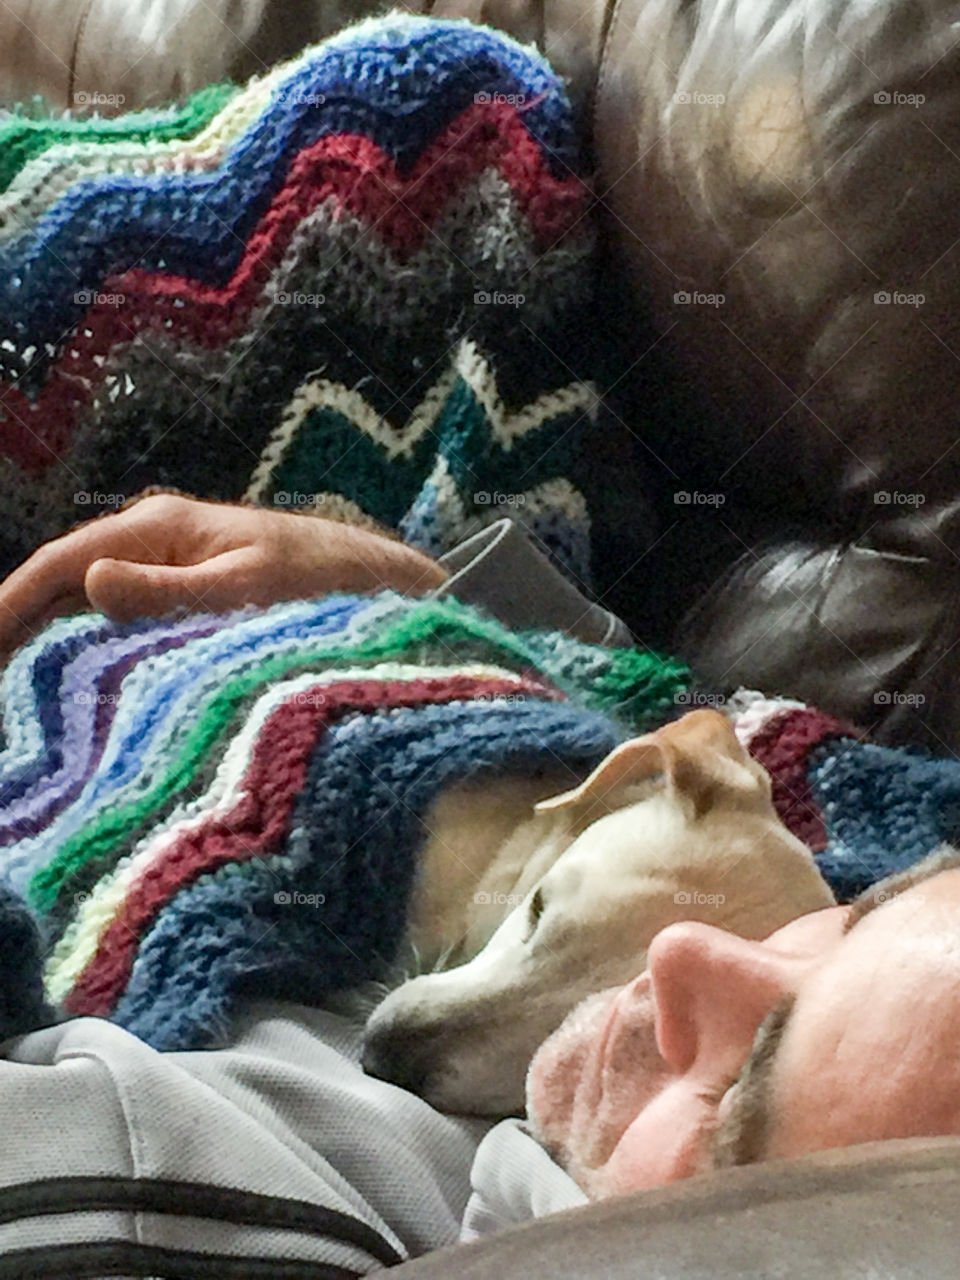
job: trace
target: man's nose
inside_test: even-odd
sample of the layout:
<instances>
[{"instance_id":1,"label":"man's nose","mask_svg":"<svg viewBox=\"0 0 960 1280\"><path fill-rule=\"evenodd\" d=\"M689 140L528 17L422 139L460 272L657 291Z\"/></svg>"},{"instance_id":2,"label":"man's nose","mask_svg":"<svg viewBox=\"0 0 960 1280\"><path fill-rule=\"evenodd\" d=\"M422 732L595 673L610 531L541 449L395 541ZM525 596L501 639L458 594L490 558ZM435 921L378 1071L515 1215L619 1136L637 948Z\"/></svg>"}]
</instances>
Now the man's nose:
<instances>
[{"instance_id":1,"label":"man's nose","mask_svg":"<svg viewBox=\"0 0 960 1280\"><path fill-rule=\"evenodd\" d=\"M747 1055L758 1026L778 1001L795 989L798 963L760 942L754 942L699 922L683 922L665 928L652 941L647 960L656 1011L656 1031L659 1050L666 1062L677 1072L687 1072L697 1062L705 1067L707 1074L736 1072Z\"/></svg>"}]
</instances>

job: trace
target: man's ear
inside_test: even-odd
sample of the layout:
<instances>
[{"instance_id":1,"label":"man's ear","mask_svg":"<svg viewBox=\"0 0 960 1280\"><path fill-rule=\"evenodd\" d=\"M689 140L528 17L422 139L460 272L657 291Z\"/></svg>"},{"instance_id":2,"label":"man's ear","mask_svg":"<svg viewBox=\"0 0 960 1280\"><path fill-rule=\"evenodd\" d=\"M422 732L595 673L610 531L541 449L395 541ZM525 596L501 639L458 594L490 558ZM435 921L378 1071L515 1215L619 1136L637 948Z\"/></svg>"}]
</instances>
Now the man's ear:
<instances>
[{"instance_id":1,"label":"man's ear","mask_svg":"<svg viewBox=\"0 0 960 1280\"><path fill-rule=\"evenodd\" d=\"M660 731L622 743L607 756L581 784L573 789L539 802L535 807L535 812L577 811L578 820L592 821L606 813L620 807L625 801L625 793L631 785L664 772L665 758L658 738Z\"/></svg>"},{"instance_id":2,"label":"man's ear","mask_svg":"<svg viewBox=\"0 0 960 1280\"><path fill-rule=\"evenodd\" d=\"M629 787L658 774L663 774L667 784L692 807L696 817L703 815L724 792L729 797L769 797L769 780L763 769L750 757L737 738L729 718L716 710L697 710L649 735L620 744L578 787L536 804L536 812L548 812L569 809L575 811L578 824L587 824L629 802Z\"/></svg>"}]
</instances>

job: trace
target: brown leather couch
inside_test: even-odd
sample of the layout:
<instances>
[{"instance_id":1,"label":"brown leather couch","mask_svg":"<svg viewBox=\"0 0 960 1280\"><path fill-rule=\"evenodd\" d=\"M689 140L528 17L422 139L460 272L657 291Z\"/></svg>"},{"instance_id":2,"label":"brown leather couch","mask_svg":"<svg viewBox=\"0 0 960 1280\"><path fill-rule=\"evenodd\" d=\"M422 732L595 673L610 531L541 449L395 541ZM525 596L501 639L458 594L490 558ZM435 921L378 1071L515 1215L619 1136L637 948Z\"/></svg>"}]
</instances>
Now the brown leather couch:
<instances>
[{"instance_id":1,"label":"brown leather couch","mask_svg":"<svg viewBox=\"0 0 960 1280\"><path fill-rule=\"evenodd\" d=\"M956 422L960 397L960 61L952 6L944 0L842 0L474 0L416 0L406 8L472 17L538 44L566 77L592 142L612 264L611 307L624 336L615 397L660 508L661 540L611 588L609 598L646 641L681 649L710 687L745 685L800 696L873 729L882 740L924 742L938 750L960 745L960 443ZM1 96L9 100L40 92L61 106L91 88L124 96L126 109L169 99L222 76L244 77L383 4L344 0L9 0L0 7Z\"/></svg>"},{"instance_id":2,"label":"brown leather couch","mask_svg":"<svg viewBox=\"0 0 960 1280\"><path fill-rule=\"evenodd\" d=\"M645 639L684 651L709 687L750 686L806 698L893 741L925 742L940 751L960 747L960 54L953 4L940 0L492 0L419 0L406 8L471 17L537 43L566 77L592 144L609 254L611 311L622 340L616 397L662 519L659 541L609 589L609 600ZM934 1141L728 1173L564 1215L399 1269L412 1277L561 1276L946 1276L956 1274L959 1143ZM0 95L9 100L40 92L62 107L89 88L124 96L126 109L164 101L223 76L244 77L379 6L360 0L8 0L0 6Z\"/></svg>"},{"instance_id":3,"label":"brown leather couch","mask_svg":"<svg viewBox=\"0 0 960 1280\"><path fill-rule=\"evenodd\" d=\"M960 1140L950 1138L876 1143L806 1158L738 1169L555 1214L468 1245L438 1251L391 1271L396 1280L643 1280L864 1280L950 1280L957 1275L957 1207L960 1194Z\"/></svg>"},{"instance_id":4,"label":"brown leather couch","mask_svg":"<svg viewBox=\"0 0 960 1280\"><path fill-rule=\"evenodd\" d=\"M746 685L798 695L874 729L879 738L952 748L960 742L960 591L960 447L956 422L960 400L960 50L947 0L851 3L842 0L627 0L417 0L407 8L474 17L539 45L568 80L593 144L615 281L629 273L630 291L611 286L611 303L625 341L616 395L660 508L661 541L610 590L610 601L646 640L683 649L708 686ZM243 78L380 5L351 0L9 0L0 9L3 98L23 98L38 90L63 107L90 87L122 95L128 108L163 101L226 75Z\"/></svg>"}]
</instances>

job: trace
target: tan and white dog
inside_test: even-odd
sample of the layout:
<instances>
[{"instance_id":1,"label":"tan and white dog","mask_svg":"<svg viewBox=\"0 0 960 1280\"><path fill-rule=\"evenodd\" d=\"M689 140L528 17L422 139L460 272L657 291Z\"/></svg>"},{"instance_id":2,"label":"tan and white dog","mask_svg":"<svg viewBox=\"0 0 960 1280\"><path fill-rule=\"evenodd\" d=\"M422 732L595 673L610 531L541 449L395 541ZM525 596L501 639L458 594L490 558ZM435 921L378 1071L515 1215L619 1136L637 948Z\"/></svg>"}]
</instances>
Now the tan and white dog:
<instances>
[{"instance_id":1,"label":"tan and white dog","mask_svg":"<svg viewBox=\"0 0 960 1280\"><path fill-rule=\"evenodd\" d=\"M526 1069L538 1046L587 995L624 983L642 971L651 938L666 925L682 919L700 919L746 937L761 938L800 915L835 903L807 848L783 826L772 805L769 777L741 746L726 715L705 709L619 747L579 787L530 806L531 794L542 794L549 778L485 789L479 784L442 797L430 819L434 834L423 858L410 924L411 941L435 960L445 944L453 967L411 978L390 992L370 1017L365 1030L363 1064L370 1073L404 1085L444 1110L489 1115L521 1114ZM449 858L452 843L463 855Z\"/></svg>"}]
</instances>

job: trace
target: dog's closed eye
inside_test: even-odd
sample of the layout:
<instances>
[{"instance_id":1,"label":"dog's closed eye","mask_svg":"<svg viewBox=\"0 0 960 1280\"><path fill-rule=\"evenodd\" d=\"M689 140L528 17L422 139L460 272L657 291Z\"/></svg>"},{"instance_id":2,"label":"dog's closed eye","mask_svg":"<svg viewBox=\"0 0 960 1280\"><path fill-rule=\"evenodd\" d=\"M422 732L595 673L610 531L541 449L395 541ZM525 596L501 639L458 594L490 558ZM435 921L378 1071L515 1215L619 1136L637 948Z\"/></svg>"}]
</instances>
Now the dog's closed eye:
<instances>
[{"instance_id":1,"label":"dog's closed eye","mask_svg":"<svg viewBox=\"0 0 960 1280\"><path fill-rule=\"evenodd\" d=\"M531 899L528 918L524 941L528 941L536 930L537 924L544 911L544 898L542 889L539 885Z\"/></svg>"}]
</instances>

